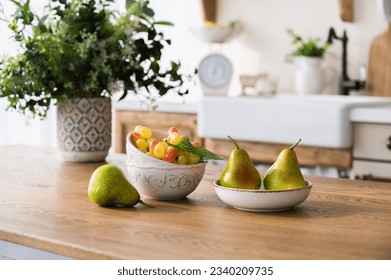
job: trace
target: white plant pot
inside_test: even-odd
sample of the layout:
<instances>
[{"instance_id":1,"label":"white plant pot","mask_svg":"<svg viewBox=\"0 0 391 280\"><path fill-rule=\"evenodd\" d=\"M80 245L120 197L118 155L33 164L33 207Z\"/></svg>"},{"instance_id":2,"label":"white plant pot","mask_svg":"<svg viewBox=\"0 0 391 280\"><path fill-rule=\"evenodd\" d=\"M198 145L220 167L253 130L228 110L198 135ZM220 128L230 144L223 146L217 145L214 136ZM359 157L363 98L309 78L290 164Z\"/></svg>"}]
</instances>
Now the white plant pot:
<instances>
[{"instance_id":1,"label":"white plant pot","mask_svg":"<svg viewBox=\"0 0 391 280\"><path fill-rule=\"evenodd\" d=\"M295 80L295 84L296 92L301 95L318 94L322 93L325 84L324 71L321 66L322 58L312 57L305 57L303 56L298 58L298 69L296 73Z\"/></svg>"},{"instance_id":2,"label":"white plant pot","mask_svg":"<svg viewBox=\"0 0 391 280\"><path fill-rule=\"evenodd\" d=\"M111 146L111 134L112 130L111 118L111 98L77 98L63 103L58 106L57 113L57 144L63 160L75 162L91 162L104 161Z\"/></svg>"}]
</instances>

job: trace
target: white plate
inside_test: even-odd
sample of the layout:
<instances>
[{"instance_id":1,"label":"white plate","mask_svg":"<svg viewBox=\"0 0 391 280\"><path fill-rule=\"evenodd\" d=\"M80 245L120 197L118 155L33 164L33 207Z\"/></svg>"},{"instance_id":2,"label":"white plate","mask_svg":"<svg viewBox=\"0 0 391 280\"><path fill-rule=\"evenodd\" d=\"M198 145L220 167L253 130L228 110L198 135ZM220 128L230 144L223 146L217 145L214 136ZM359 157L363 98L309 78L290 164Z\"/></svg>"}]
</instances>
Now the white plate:
<instances>
[{"instance_id":1,"label":"white plate","mask_svg":"<svg viewBox=\"0 0 391 280\"><path fill-rule=\"evenodd\" d=\"M312 183L308 181L305 181L305 187L300 189L290 190L278 190L274 191L270 190L252 190L231 188L227 188L219 185L219 179L214 182L216 192L218 196L222 201L235 208L240 210L258 212L280 211L289 209L301 203L307 199L312 188Z\"/></svg>"}]
</instances>

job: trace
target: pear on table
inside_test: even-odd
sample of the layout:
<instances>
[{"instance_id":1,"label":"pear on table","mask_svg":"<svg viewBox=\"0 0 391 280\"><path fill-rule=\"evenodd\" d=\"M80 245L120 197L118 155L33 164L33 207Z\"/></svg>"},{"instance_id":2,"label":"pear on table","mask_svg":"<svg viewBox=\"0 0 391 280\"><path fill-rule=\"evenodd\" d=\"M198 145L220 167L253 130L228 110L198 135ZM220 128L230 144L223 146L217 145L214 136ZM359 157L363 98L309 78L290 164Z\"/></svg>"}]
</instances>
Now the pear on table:
<instances>
[{"instance_id":1,"label":"pear on table","mask_svg":"<svg viewBox=\"0 0 391 280\"><path fill-rule=\"evenodd\" d=\"M232 188L249 189L258 189L261 184L261 178L260 174L253 164L251 159L246 150L240 149L238 145L235 140L228 136L229 139L233 142L236 147L231 153L228 160L227 164L221 174L220 179L220 185L226 187Z\"/></svg>"},{"instance_id":2,"label":"pear on table","mask_svg":"<svg viewBox=\"0 0 391 280\"><path fill-rule=\"evenodd\" d=\"M301 140L300 138L294 145L281 151L279 155L274 163L267 171L264 177L263 183L265 190L284 190L299 189L305 187L305 180L301 172L298 160L294 149L299 143Z\"/></svg>"},{"instance_id":3,"label":"pear on table","mask_svg":"<svg viewBox=\"0 0 391 280\"><path fill-rule=\"evenodd\" d=\"M110 164L105 164L96 169L91 176L88 188L88 195L91 201L101 206L133 206L139 203L146 205L140 198L138 191L130 184L121 170L116 165Z\"/></svg>"}]
</instances>

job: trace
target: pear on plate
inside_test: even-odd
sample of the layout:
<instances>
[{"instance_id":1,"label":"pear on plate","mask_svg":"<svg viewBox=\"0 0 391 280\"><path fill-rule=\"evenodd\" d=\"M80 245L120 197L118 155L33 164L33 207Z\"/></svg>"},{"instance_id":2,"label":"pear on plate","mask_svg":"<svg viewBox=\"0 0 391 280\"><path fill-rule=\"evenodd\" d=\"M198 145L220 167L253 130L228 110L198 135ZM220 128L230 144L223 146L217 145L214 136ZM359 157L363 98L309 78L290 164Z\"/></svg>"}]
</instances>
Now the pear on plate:
<instances>
[{"instance_id":1,"label":"pear on plate","mask_svg":"<svg viewBox=\"0 0 391 280\"><path fill-rule=\"evenodd\" d=\"M247 189L258 189L261 184L261 178L260 174L253 164L251 159L246 150L240 149L238 145L234 139L229 136L227 137L233 142L236 147L231 153L227 163L221 174L220 179L220 185L226 187L232 188Z\"/></svg>"},{"instance_id":2,"label":"pear on plate","mask_svg":"<svg viewBox=\"0 0 391 280\"><path fill-rule=\"evenodd\" d=\"M88 195L91 201L101 206L135 206L137 203L146 204L140 200L140 196L138 192L129 182L121 170L116 165L110 164L105 164L96 169L91 176L88 188Z\"/></svg>"},{"instance_id":3,"label":"pear on plate","mask_svg":"<svg viewBox=\"0 0 391 280\"><path fill-rule=\"evenodd\" d=\"M281 151L279 155L273 165L269 168L265 174L263 181L263 185L266 190L286 190L297 189L305 187L305 180L301 172L297 156L294 150L301 140L300 138L294 145Z\"/></svg>"}]
</instances>

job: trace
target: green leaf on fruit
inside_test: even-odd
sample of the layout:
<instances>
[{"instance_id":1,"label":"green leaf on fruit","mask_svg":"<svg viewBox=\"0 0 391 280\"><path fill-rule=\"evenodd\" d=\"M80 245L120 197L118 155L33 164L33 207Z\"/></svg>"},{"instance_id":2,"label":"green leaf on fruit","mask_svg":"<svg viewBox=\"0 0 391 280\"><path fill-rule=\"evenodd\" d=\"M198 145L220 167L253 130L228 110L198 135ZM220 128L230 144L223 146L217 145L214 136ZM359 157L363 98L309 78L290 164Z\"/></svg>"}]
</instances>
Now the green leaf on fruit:
<instances>
[{"instance_id":1,"label":"green leaf on fruit","mask_svg":"<svg viewBox=\"0 0 391 280\"><path fill-rule=\"evenodd\" d=\"M220 160L224 159L217 155L202 147L196 147L192 145L188 138L184 138L180 143L176 145L171 144L167 143L171 146L173 146L183 150L187 152L199 155L201 157L201 161L214 160Z\"/></svg>"}]
</instances>

